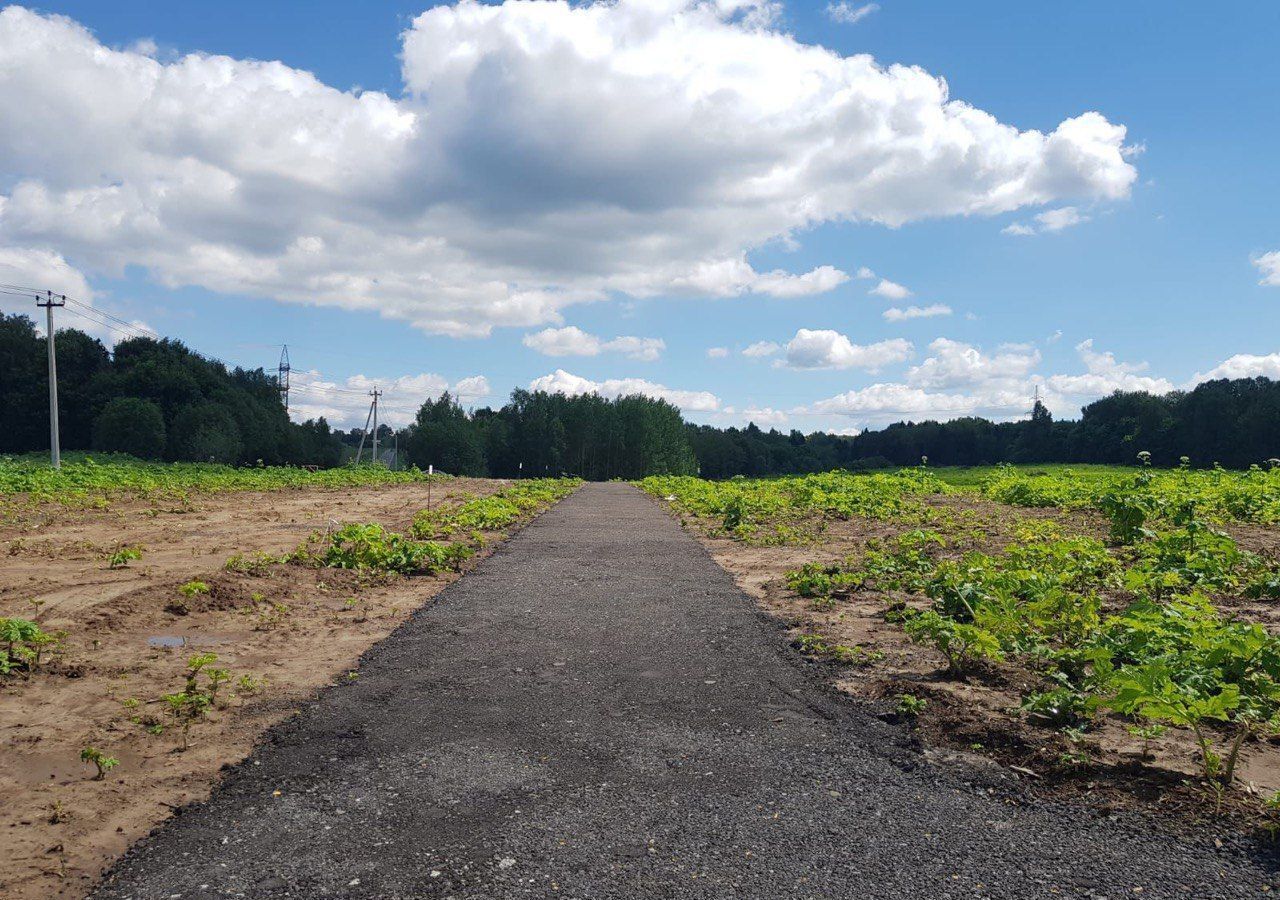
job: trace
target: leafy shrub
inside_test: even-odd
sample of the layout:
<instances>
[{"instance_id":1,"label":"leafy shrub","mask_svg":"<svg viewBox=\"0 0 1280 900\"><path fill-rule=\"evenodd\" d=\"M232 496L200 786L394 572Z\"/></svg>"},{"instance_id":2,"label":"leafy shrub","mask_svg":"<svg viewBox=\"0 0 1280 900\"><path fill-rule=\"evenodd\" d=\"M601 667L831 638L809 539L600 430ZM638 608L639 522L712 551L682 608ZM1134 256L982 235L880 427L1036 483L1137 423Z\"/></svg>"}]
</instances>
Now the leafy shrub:
<instances>
[{"instance_id":1,"label":"leafy shrub","mask_svg":"<svg viewBox=\"0 0 1280 900\"><path fill-rule=\"evenodd\" d=\"M1206 726L1210 721L1227 721L1230 713L1240 706L1240 692L1238 686L1228 684L1213 692L1204 690L1192 682L1175 682L1168 667L1162 663L1154 662L1128 668L1114 680L1116 692L1110 702L1116 710L1158 722L1165 722L1190 728L1194 735L1201 754L1201 766L1204 777L1230 782L1233 777L1239 746L1233 745L1226 762L1214 747L1212 735Z\"/></svg>"},{"instance_id":2,"label":"leafy shrub","mask_svg":"<svg viewBox=\"0 0 1280 900\"><path fill-rule=\"evenodd\" d=\"M43 652L59 643L61 637L44 632L36 622L20 618L0 618L0 644L4 645L0 651L0 675L6 675L19 671L28 677L38 669L41 663Z\"/></svg>"},{"instance_id":3,"label":"leafy shrub","mask_svg":"<svg viewBox=\"0 0 1280 900\"><path fill-rule=\"evenodd\" d=\"M553 504L576 489L582 482L577 479L555 479L547 478L522 481L492 495L468 499L457 505L442 505L434 509L420 511L415 517L411 531L414 536L420 538L447 537L461 532L498 531L508 528L527 515Z\"/></svg>"},{"instance_id":4,"label":"leafy shrub","mask_svg":"<svg viewBox=\"0 0 1280 900\"><path fill-rule=\"evenodd\" d=\"M1218 467L1206 470L1190 470L1185 463L1173 471L1155 471L1144 464L1137 474L1110 474L1100 477L1079 477L1069 469L1052 472L1029 473L1004 465L981 483L980 491L990 499L1016 506L1074 509L1098 509L1108 516L1113 541L1126 545L1144 537L1144 531L1173 511L1193 502L1210 522L1240 522L1269 523L1280 522L1280 467L1263 468L1256 465L1243 472L1229 472Z\"/></svg>"},{"instance_id":5,"label":"leafy shrub","mask_svg":"<svg viewBox=\"0 0 1280 900\"><path fill-rule=\"evenodd\" d=\"M270 567L281 562L281 558L273 556L261 551L250 554L237 553L228 558L224 565L224 569L231 572L254 575L261 575L268 571Z\"/></svg>"},{"instance_id":6,"label":"leafy shrub","mask_svg":"<svg viewBox=\"0 0 1280 900\"><path fill-rule=\"evenodd\" d=\"M915 642L932 646L944 654L947 660L947 673L954 675L965 675L980 661L998 662L1004 658L999 642L994 635L974 625L961 623L931 610L912 612L906 616L903 623L907 635Z\"/></svg>"},{"instance_id":7,"label":"leafy shrub","mask_svg":"<svg viewBox=\"0 0 1280 900\"><path fill-rule=\"evenodd\" d=\"M828 520L927 518L925 507L913 496L946 492L951 490L930 471L919 468L890 473L857 474L841 471L801 476L760 479L735 478L727 481L713 482L688 476L653 476L638 483L643 490L659 498L671 497L674 505L686 513L719 521L719 531L733 538L754 543L798 543L809 539L813 529L803 526Z\"/></svg>"},{"instance_id":8,"label":"leafy shrub","mask_svg":"<svg viewBox=\"0 0 1280 900\"><path fill-rule=\"evenodd\" d=\"M328 546L320 556L321 564L333 568L355 569L406 574L427 574L458 567L475 552L471 548L461 544L444 544L432 541L417 541L386 529L376 524L348 524L330 535Z\"/></svg>"},{"instance_id":9,"label":"leafy shrub","mask_svg":"<svg viewBox=\"0 0 1280 900\"><path fill-rule=\"evenodd\" d=\"M118 764L118 760L92 747L84 747L80 753L80 761L94 765L96 769L94 780L103 780L107 772Z\"/></svg>"},{"instance_id":10,"label":"leafy shrub","mask_svg":"<svg viewBox=\"0 0 1280 900\"><path fill-rule=\"evenodd\" d=\"M928 707L928 700L909 694L901 694L898 698L898 702L896 706L896 711L901 715L911 718L915 718Z\"/></svg>"},{"instance_id":11,"label":"leafy shrub","mask_svg":"<svg viewBox=\"0 0 1280 900\"><path fill-rule=\"evenodd\" d=\"M182 730L182 749L187 750L190 727L196 722L204 719L210 709L217 705L217 697L220 686L231 678L230 671L213 665L217 660L217 655L211 652L192 655L187 662L183 690L162 696L172 717Z\"/></svg>"},{"instance_id":12,"label":"leafy shrub","mask_svg":"<svg viewBox=\"0 0 1280 900\"><path fill-rule=\"evenodd\" d=\"M109 568L114 569L118 569L127 567L129 562L142 559L142 553L141 548L129 546L120 546L108 555L107 560Z\"/></svg>"}]
</instances>

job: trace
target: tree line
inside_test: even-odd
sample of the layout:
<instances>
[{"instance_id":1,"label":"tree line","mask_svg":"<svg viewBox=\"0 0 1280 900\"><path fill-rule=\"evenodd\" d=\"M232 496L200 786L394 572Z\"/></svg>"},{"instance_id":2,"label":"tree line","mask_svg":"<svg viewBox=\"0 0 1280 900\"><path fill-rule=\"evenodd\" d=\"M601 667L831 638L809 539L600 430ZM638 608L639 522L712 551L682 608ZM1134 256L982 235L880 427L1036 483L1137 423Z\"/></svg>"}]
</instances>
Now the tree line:
<instances>
[{"instance_id":1,"label":"tree line","mask_svg":"<svg viewBox=\"0 0 1280 900\"><path fill-rule=\"evenodd\" d=\"M127 453L145 459L212 461L233 464L289 464L338 465L344 455L341 442L324 420L291 423L281 401L275 377L259 369L230 368L200 356L177 341L136 338L120 342L110 353L100 341L76 329L63 329L56 334L61 442L63 449ZM0 453L20 453L49 449L47 345L28 316L0 314Z\"/></svg>"},{"instance_id":2,"label":"tree line","mask_svg":"<svg viewBox=\"0 0 1280 900\"><path fill-rule=\"evenodd\" d=\"M704 477L722 478L740 474L747 476L915 465L926 457L930 465L962 466L1004 463L1134 463L1139 452L1149 451L1154 465L1173 466L1186 456L1193 466L1243 468L1280 456L1280 381L1259 377L1207 381L1190 390L1158 395L1145 392L1117 392L1086 405L1077 420L1057 421L1039 401L1026 421L994 422L976 416L945 421L901 422L848 437L819 433L764 431L752 425L740 430L690 426L691 440Z\"/></svg>"},{"instance_id":3,"label":"tree line","mask_svg":"<svg viewBox=\"0 0 1280 900\"><path fill-rule=\"evenodd\" d=\"M667 473L719 478L915 465L925 456L932 465L985 465L1003 462L1132 463L1139 451L1149 451L1155 464L1174 465L1185 455L1196 465L1248 466L1280 455L1280 382L1260 378L1208 381L1185 393L1118 392L1085 406L1078 420L1056 421L1039 402L1028 420L996 423L976 416L948 421L901 422L856 436L686 424L678 408L665 401L642 396L608 398L515 390L502 407L465 410L449 394L422 404L413 424L397 433L383 424L378 437L385 448L397 442L406 463L461 475L520 477L572 474L596 481ZM333 431L325 420L290 422L273 375L261 369L230 368L197 354L178 341L137 338L118 343L111 353L99 341L73 328L56 334L63 448L126 453L149 459L333 466L351 459L363 430ZM46 344L26 315L0 317L0 454L40 451L48 448Z\"/></svg>"}]
</instances>

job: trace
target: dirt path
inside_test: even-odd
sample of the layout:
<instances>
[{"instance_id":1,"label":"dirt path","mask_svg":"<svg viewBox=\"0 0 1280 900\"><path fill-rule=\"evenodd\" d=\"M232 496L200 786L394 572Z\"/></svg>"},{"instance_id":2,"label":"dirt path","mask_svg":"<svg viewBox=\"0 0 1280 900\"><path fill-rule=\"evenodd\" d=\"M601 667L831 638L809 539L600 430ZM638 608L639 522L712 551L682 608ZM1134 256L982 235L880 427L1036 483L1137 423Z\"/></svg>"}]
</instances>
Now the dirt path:
<instances>
[{"instance_id":1,"label":"dirt path","mask_svg":"<svg viewBox=\"0 0 1280 900\"><path fill-rule=\"evenodd\" d=\"M1040 897L1254 897L1275 884L1274 865L1229 841L1179 839L1153 828L1032 802L1001 774L925 759L906 749L905 733L818 686L726 574L654 504L625 485L589 485L536 521L365 656L358 680L326 691L304 714L275 728L249 760L231 770L208 802L179 816L122 861L100 892L101 897L324 896L419 897Z\"/></svg>"}]
</instances>

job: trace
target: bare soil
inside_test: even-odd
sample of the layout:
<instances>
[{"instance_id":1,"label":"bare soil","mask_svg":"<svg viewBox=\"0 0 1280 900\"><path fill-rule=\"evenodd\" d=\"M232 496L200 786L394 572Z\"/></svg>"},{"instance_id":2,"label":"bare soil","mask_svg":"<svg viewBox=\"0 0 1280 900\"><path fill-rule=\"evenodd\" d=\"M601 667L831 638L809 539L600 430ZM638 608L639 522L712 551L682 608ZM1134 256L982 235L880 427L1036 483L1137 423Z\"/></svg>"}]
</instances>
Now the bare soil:
<instances>
[{"instance_id":1,"label":"bare soil","mask_svg":"<svg viewBox=\"0 0 1280 900\"><path fill-rule=\"evenodd\" d=\"M862 552L870 540L888 538L917 526L861 519L826 522L813 543L791 546L755 546L715 534L717 522L681 516L683 523L746 593L787 630L797 644L803 635L817 636L826 643L865 650L859 664L829 664L830 682L840 690L878 705L886 719L911 720L923 748L958 753L980 763L1009 766L1041 792L1085 799L1104 812L1121 809L1165 813L1174 809L1184 824L1226 816L1238 827L1258 827L1259 799L1280 791L1280 740L1252 740L1243 750L1236 777L1245 790L1230 793L1221 806L1197 779L1197 750L1190 734L1173 728L1146 749L1120 716L1102 717L1079 742L1053 727L1038 725L1018 709L1024 696L1047 685L1038 673L1013 659L961 680L945 675L945 659L939 651L910 642L900 625L886 620L886 611L894 604L924 607L929 601L903 593L858 590L827 606L799 596L789 589L784 574L808 562L835 563ZM1101 517L1085 512L1013 508L970 495L929 497L928 504L956 512L963 527L953 531L948 556L971 551L1000 552L1021 524L1032 519L1057 521L1070 532L1104 538L1107 530ZM1274 602L1216 599L1224 612L1280 632L1280 610ZM1280 553L1280 534L1273 528L1234 526L1226 530L1246 549L1273 557ZM925 700L928 705L918 716L908 717L896 711L903 694Z\"/></svg>"},{"instance_id":2,"label":"bare soil","mask_svg":"<svg viewBox=\"0 0 1280 900\"><path fill-rule=\"evenodd\" d=\"M45 630L67 632L59 652L27 681L15 676L0 681L0 798L0 894L7 898L80 897L89 891L109 863L178 808L207 796L221 768L244 759L266 728L292 714L324 685L359 675L351 671L361 654L459 575L380 579L345 571L274 563L252 572L228 572L223 565L234 553L283 555L314 531L341 522L376 522L401 531L428 502L425 484L338 490L311 490L198 496L179 505L129 499L113 502L106 510L71 510L53 506L26 511L0 525L0 614L36 618ZM216 709L190 728L187 750L160 697L181 690L187 657L207 650L233 675ZM508 483L494 480L453 479L433 485L433 505L492 493ZM89 745L120 760L100 781L78 755ZM142 547L142 559L111 570L105 557L119 545ZM183 599L177 587L193 579L208 583L209 593ZM243 674L262 686L237 687Z\"/></svg>"}]
</instances>

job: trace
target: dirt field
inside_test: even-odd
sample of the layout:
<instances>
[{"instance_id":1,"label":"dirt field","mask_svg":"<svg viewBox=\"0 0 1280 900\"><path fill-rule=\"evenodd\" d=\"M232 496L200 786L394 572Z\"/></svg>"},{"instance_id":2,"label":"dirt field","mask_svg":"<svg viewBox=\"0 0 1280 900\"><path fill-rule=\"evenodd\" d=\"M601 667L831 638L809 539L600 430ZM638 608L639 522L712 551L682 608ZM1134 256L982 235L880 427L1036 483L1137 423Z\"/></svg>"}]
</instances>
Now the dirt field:
<instances>
[{"instance_id":1,"label":"dirt field","mask_svg":"<svg viewBox=\"0 0 1280 900\"><path fill-rule=\"evenodd\" d=\"M1200 821L1216 810L1194 779L1198 770L1195 744L1190 733L1171 729L1152 756L1143 760L1143 741L1131 735L1119 716L1104 717L1077 742L1057 729L1037 726L1017 709L1023 696L1044 680L1010 660L961 680L944 677L945 659L939 651L912 643L898 624L886 620L886 612L894 602L924 608L929 602L922 597L871 590L857 590L828 605L798 596L786 584L785 573L808 562L835 563L864 550L869 540L889 538L914 526L858 519L828 522L820 540L801 546L755 546L711 534L717 522L685 518L684 523L739 585L788 631L798 647L805 636L814 636L828 646L859 648L857 664L830 662L830 680L841 690L880 705L886 717L905 718L896 712L902 694L928 703L913 721L922 746L962 754L981 766L994 762L1011 767L1038 789L1060 796L1081 797L1102 809L1177 810L1184 820ZM1027 519L1053 519L1074 533L1103 538L1106 524L1094 514L1008 507L963 494L931 498L931 504L958 512L966 526L945 555L958 556L969 550L999 552ZM1246 791L1227 797L1238 827L1256 826L1259 799L1280 790L1280 738L1250 740L1243 750L1238 776ZM1280 611L1273 602L1216 599L1223 610L1280 632ZM1280 551L1280 533L1264 527L1234 526L1226 530L1247 550L1273 557Z\"/></svg>"},{"instance_id":2,"label":"dirt field","mask_svg":"<svg viewBox=\"0 0 1280 900\"><path fill-rule=\"evenodd\" d=\"M66 631L62 649L29 681L15 676L0 682L0 741L6 762L0 772L0 894L7 898L78 897L90 890L105 865L180 806L206 795L221 766L244 758L264 729L289 714L326 683L349 676L360 655L457 576L453 573L430 577L371 579L348 571L279 564L234 573L223 566L233 554L290 552L312 532L335 523L376 522L401 531L428 502L425 484L404 486L204 496L176 508L128 499L101 511L42 507L0 527L0 614L37 619L46 632ZM188 656L211 651L231 675L218 706L189 729L189 749L182 750L182 731L167 715L162 696L182 689ZM493 493L506 482L457 479L434 485L433 504ZM80 761L80 751L89 745L120 761L102 780L94 780L95 766ZM109 569L106 556L121 544L142 548L142 558L121 569ZM177 588L193 579L207 583L209 592L184 599Z\"/></svg>"}]
</instances>

